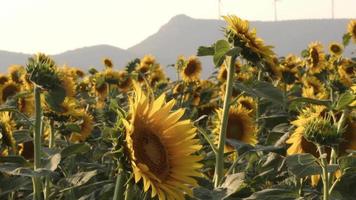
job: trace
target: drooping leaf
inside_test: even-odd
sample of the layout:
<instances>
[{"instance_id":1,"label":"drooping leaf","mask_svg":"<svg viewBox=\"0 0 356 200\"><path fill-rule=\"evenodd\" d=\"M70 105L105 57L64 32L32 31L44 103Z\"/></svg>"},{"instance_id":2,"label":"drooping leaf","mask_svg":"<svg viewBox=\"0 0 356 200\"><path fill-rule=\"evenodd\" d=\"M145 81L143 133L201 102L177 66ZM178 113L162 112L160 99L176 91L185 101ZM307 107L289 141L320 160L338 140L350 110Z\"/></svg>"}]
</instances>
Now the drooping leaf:
<instances>
[{"instance_id":1,"label":"drooping leaf","mask_svg":"<svg viewBox=\"0 0 356 200\"><path fill-rule=\"evenodd\" d=\"M210 56L214 55L215 51L215 47L213 46L209 47L201 46L198 48L197 56Z\"/></svg>"},{"instance_id":2,"label":"drooping leaf","mask_svg":"<svg viewBox=\"0 0 356 200\"><path fill-rule=\"evenodd\" d=\"M215 51L213 59L215 66L217 67L221 66L224 60L225 60L226 54L230 49L230 47L229 43L225 40L220 40L216 42L214 48L215 46Z\"/></svg>"},{"instance_id":3,"label":"drooping leaf","mask_svg":"<svg viewBox=\"0 0 356 200\"><path fill-rule=\"evenodd\" d=\"M288 156L286 159L286 163L289 171L297 177L297 178L301 178L312 175L321 174L322 171L321 167L317 164L316 160L317 160L313 155L306 153L304 154L299 154Z\"/></svg>"},{"instance_id":4,"label":"drooping leaf","mask_svg":"<svg viewBox=\"0 0 356 200\"><path fill-rule=\"evenodd\" d=\"M88 144L84 143L80 143L78 144L74 144L69 146L65 148L61 151L61 157L64 158L65 158L71 155L79 154L83 154L89 151L90 150L90 146Z\"/></svg>"},{"instance_id":5,"label":"drooping leaf","mask_svg":"<svg viewBox=\"0 0 356 200\"><path fill-rule=\"evenodd\" d=\"M335 109L337 110L341 110L343 109L355 100L356 96L350 93L351 92L346 92L342 94L341 94L336 104Z\"/></svg>"}]
</instances>

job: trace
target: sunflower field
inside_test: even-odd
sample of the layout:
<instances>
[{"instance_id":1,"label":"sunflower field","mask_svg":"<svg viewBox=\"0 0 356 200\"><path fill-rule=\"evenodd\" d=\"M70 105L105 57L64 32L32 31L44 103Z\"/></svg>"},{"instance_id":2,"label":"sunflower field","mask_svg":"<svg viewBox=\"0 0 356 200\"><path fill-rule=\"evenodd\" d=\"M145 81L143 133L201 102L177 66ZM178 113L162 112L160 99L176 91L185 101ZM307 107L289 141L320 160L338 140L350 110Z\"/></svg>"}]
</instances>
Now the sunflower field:
<instances>
[{"instance_id":1,"label":"sunflower field","mask_svg":"<svg viewBox=\"0 0 356 200\"><path fill-rule=\"evenodd\" d=\"M347 58L344 52L348 47L355 56L356 32L356 20L351 20L340 43L332 41L326 49L320 42L311 42L301 54L278 57L270 46L257 36L256 30L249 27L249 22L236 16L225 16L224 38L207 47L197 47L197 54L189 57L178 56L174 66L177 72L177 80L169 80L164 70L152 54L133 60L120 70L108 57L103 60L105 68L100 71L93 68L85 72L77 68L57 65L51 57L41 53L34 55L28 59L26 66L11 65L5 74L0 74L0 199L32 199L37 200L62 199L77 200L94 199L107 200L156 199L160 200L183 199L199 199L206 200L229 199L261 200L290 199L356 199L356 58ZM215 73L205 80L200 79L202 69L201 56L210 56L215 66Z\"/></svg>"}]
</instances>

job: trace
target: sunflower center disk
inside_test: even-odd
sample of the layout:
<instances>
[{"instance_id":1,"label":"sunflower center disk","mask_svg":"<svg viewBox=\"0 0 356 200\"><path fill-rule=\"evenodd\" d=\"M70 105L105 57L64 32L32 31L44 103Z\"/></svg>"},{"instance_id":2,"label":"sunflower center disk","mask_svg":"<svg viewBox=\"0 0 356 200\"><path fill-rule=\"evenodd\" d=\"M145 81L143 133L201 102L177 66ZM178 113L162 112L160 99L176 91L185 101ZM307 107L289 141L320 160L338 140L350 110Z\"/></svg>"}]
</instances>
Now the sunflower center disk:
<instances>
[{"instance_id":1,"label":"sunflower center disk","mask_svg":"<svg viewBox=\"0 0 356 200\"><path fill-rule=\"evenodd\" d=\"M243 124L240 119L236 116L231 116L233 115L229 116L227 128L227 138L229 139L233 139L241 141L244 133Z\"/></svg>"},{"instance_id":2,"label":"sunflower center disk","mask_svg":"<svg viewBox=\"0 0 356 200\"><path fill-rule=\"evenodd\" d=\"M134 141L135 155L139 163L145 164L153 174L161 180L165 179L169 173L169 164L168 159L167 152L159 137L154 134L150 132L142 133L136 135Z\"/></svg>"},{"instance_id":3,"label":"sunflower center disk","mask_svg":"<svg viewBox=\"0 0 356 200\"><path fill-rule=\"evenodd\" d=\"M312 61L313 67L316 67L318 65L319 61L319 55L317 50L316 49L312 49L311 54Z\"/></svg>"},{"instance_id":4,"label":"sunflower center disk","mask_svg":"<svg viewBox=\"0 0 356 200\"><path fill-rule=\"evenodd\" d=\"M194 63L189 63L184 70L184 73L188 76L189 76L195 73L196 69L196 64Z\"/></svg>"}]
</instances>

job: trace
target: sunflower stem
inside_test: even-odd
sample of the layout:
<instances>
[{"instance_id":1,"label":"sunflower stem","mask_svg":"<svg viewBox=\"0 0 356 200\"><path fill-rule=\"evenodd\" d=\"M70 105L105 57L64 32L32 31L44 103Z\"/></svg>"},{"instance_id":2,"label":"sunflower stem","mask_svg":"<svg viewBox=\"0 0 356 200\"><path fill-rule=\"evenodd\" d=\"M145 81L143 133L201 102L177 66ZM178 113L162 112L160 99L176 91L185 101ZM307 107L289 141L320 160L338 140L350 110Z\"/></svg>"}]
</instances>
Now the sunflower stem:
<instances>
[{"instance_id":1,"label":"sunflower stem","mask_svg":"<svg viewBox=\"0 0 356 200\"><path fill-rule=\"evenodd\" d=\"M225 61L228 65L226 65L228 69L228 73L226 87L224 103L223 108L223 115L222 119L221 126L218 143L218 151L216 157L216 162L214 178L214 188L218 187L223 177L224 167L224 149L226 137L226 132L228 119L228 115L230 106L230 101L232 93L232 89L234 74L234 66L236 57L234 56L232 57L227 57Z\"/></svg>"},{"instance_id":2,"label":"sunflower stem","mask_svg":"<svg viewBox=\"0 0 356 200\"><path fill-rule=\"evenodd\" d=\"M34 141L34 171L35 171L41 167L41 127L42 122L41 117L42 113L41 108L40 89L36 84L34 88L35 104L35 120ZM31 179L33 179L33 193L34 191L33 198L35 200L40 200L44 198L42 198L41 187L41 181L40 177L35 176Z\"/></svg>"},{"instance_id":3,"label":"sunflower stem","mask_svg":"<svg viewBox=\"0 0 356 200\"><path fill-rule=\"evenodd\" d=\"M325 147L323 146L317 145L318 150L320 155L321 164L322 172L323 190L323 200L329 200L329 184L328 177L329 179L327 168L328 165L325 151Z\"/></svg>"},{"instance_id":4,"label":"sunflower stem","mask_svg":"<svg viewBox=\"0 0 356 200\"><path fill-rule=\"evenodd\" d=\"M126 187L126 189L125 200L132 200L134 195L132 194L134 194L133 191L133 187L132 183L128 183Z\"/></svg>"},{"instance_id":5,"label":"sunflower stem","mask_svg":"<svg viewBox=\"0 0 356 200\"><path fill-rule=\"evenodd\" d=\"M115 187L114 195L113 200L124 200L124 185L126 181L126 179L123 168L121 163L120 163L117 177Z\"/></svg>"},{"instance_id":6,"label":"sunflower stem","mask_svg":"<svg viewBox=\"0 0 356 200\"><path fill-rule=\"evenodd\" d=\"M53 148L55 143L54 140L55 139L54 132L54 121L52 120L49 121L50 126L49 143L49 149ZM49 199L50 194L50 190L51 184L50 179L47 177L45 181L45 185L44 198L45 200Z\"/></svg>"}]
</instances>

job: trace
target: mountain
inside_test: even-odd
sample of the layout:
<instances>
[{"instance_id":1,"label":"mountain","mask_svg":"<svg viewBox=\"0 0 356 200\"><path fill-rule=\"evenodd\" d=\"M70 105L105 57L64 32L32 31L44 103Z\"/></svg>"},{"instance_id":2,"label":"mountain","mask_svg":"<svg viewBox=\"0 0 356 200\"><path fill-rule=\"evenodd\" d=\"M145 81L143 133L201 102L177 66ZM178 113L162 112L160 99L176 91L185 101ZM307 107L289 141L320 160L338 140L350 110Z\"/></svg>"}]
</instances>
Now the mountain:
<instances>
[{"instance_id":1,"label":"mountain","mask_svg":"<svg viewBox=\"0 0 356 200\"><path fill-rule=\"evenodd\" d=\"M189 56L195 54L199 46L209 46L219 39L223 37L223 28L226 24L220 20L195 19L184 15L179 15L174 17L167 23L161 27L158 31L141 42L125 50L109 45L100 45L81 48L69 51L59 54L53 56L57 63L80 67L85 70L92 66L102 70L102 58L109 57L112 59L115 66L120 67L124 66L127 62L137 57L141 57L146 54L153 54L162 65L174 64L179 55ZM318 40L326 46L333 41L337 41L341 42L342 35L346 32L346 27L349 19L312 19L310 20L292 20L272 22L252 21L250 26L257 29L257 35L265 40L265 44L274 45L276 53L281 56L291 53L299 54L310 42ZM25 64L29 55L20 53L15 53L4 51L0 51L0 72L5 71L8 65L13 64ZM213 70L213 65L210 57L202 57L204 78L209 76ZM167 74L171 77L175 77L175 70L172 68L167 68ZM345 54L350 55L350 50L347 50Z\"/></svg>"},{"instance_id":2,"label":"mountain","mask_svg":"<svg viewBox=\"0 0 356 200\"><path fill-rule=\"evenodd\" d=\"M123 66L132 59L138 56L134 54L129 51L112 46L108 45L98 45L94 46L86 47L69 51L53 56L56 62L60 64L68 64L66 65L81 67L87 69L94 66L97 70L103 69L103 65L102 60L106 57L110 58L115 66L119 67Z\"/></svg>"}]
</instances>

